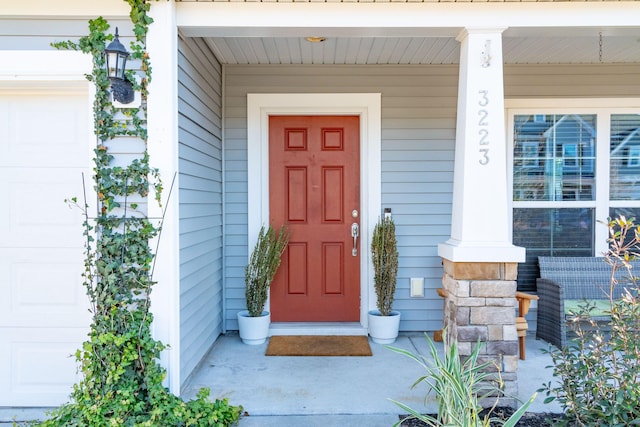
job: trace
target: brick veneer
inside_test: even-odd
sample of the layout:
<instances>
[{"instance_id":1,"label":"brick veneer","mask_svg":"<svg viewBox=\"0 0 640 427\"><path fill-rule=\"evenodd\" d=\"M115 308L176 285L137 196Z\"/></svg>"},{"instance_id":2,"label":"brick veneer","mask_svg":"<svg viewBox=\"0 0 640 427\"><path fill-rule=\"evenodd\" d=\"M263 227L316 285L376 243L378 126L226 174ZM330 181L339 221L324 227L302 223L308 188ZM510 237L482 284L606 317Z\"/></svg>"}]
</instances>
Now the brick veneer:
<instances>
[{"instance_id":1,"label":"brick veneer","mask_svg":"<svg viewBox=\"0 0 640 427\"><path fill-rule=\"evenodd\" d=\"M481 350L480 363L488 361L495 363L495 372L499 371L504 385L504 396L500 398L500 405L515 405L515 399L506 396L517 396L517 378L518 340L515 322L517 263L459 263L443 260L444 273L443 284L448 294L445 301L444 321L449 341L457 340L461 356L469 355L479 338L485 344ZM492 404L490 398L486 405Z\"/></svg>"}]
</instances>

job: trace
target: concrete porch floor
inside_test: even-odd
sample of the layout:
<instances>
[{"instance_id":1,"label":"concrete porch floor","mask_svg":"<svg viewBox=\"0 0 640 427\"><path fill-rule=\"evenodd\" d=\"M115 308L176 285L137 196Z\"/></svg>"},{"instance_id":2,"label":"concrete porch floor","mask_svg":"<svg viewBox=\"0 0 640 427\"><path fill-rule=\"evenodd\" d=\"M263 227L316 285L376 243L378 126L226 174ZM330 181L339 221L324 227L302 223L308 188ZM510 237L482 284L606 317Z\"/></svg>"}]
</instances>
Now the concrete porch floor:
<instances>
[{"instance_id":1,"label":"concrete porch floor","mask_svg":"<svg viewBox=\"0 0 640 427\"><path fill-rule=\"evenodd\" d=\"M201 387L210 387L212 399L228 397L231 404L242 405L249 415L241 419L240 427L352 427L391 427L403 411L388 399L392 399L405 403L419 411L435 412L437 407L431 394L425 405L426 386L411 390L411 384L425 372L415 361L371 342L373 357L264 357L267 344L256 346L243 345L237 333L230 333L219 338L186 385L182 394L185 399L194 398ZM527 340L527 360L518 362L519 400L526 401L542 384L552 380L552 371L544 368L552 363L550 357L542 352L549 345L530 336ZM43 419L48 408L16 408L0 407L0 426L10 426L12 421ZM428 355L428 347L423 333L402 334L393 346ZM540 394L528 410L532 412L561 412L558 404L543 405L544 396Z\"/></svg>"},{"instance_id":2,"label":"concrete porch floor","mask_svg":"<svg viewBox=\"0 0 640 427\"><path fill-rule=\"evenodd\" d=\"M231 404L241 404L249 415L241 420L240 426L392 426L403 411L388 399L394 399L423 412L436 412L437 406L431 394L426 404L424 400L427 390L424 385L412 390L410 385L425 372L416 362L371 341L373 357L276 357L264 356L267 344L256 346L243 345L237 334L232 333L219 338L183 390L184 399L193 398L201 387L210 387L212 398L228 398ZM552 379L552 370L544 368L552 363L550 357L542 352L549 345L532 337L527 337L527 360L518 362L519 400L526 401L545 383ZM423 333L402 334L393 346L428 355L427 343ZM528 410L532 412L561 412L557 404L544 405L544 397L541 393Z\"/></svg>"}]
</instances>

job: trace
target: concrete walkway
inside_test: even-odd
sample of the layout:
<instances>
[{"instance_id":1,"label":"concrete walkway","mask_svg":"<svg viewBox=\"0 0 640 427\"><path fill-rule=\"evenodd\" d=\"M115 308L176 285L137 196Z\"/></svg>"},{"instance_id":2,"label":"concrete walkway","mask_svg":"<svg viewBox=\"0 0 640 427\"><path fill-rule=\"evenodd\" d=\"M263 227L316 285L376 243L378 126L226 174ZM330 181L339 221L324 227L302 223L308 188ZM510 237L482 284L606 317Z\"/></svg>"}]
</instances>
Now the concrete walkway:
<instances>
[{"instance_id":1,"label":"concrete walkway","mask_svg":"<svg viewBox=\"0 0 640 427\"><path fill-rule=\"evenodd\" d=\"M425 372L417 363L378 344L371 343L373 357L265 357L266 344L254 346L243 345L236 333L220 337L182 391L185 399L193 398L201 387L210 387L212 398L228 397L231 404L242 405L249 415L241 419L240 427L336 426L345 427L353 426L382 427L392 426L403 411L389 400L394 399L423 412L436 412L435 399L430 395L425 404L427 390L424 385L411 391L411 384ZM542 384L552 380L551 369L544 368L551 363L550 357L541 352L548 345L529 336L527 340L527 359L519 363L519 400L526 401ZM43 409L0 408L0 426L12 425L2 423L13 420L40 419L45 414ZM423 334L401 334L394 346L428 355L428 347ZM558 405L543 405L544 396L540 395L528 410L534 412L560 412Z\"/></svg>"}]
</instances>

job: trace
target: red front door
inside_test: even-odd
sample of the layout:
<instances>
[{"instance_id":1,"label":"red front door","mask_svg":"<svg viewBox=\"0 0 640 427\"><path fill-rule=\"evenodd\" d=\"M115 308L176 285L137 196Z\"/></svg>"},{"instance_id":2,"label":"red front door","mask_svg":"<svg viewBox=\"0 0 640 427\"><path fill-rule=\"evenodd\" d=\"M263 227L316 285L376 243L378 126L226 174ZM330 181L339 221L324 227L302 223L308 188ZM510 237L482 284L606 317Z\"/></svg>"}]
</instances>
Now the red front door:
<instances>
[{"instance_id":1,"label":"red front door","mask_svg":"<svg viewBox=\"0 0 640 427\"><path fill-rule=\"evenodd\" d=\"M351 231L354 223L360 224L360 154L359 116L271 116L269 120L270 214L272 224L277 227L286 222L291 232L290 241L271 289L271 320L280 322L323 321L359 321L360 285L360 237L357 238L357 251L353 251L354 241Z\"/></svg>"}]
</instances>

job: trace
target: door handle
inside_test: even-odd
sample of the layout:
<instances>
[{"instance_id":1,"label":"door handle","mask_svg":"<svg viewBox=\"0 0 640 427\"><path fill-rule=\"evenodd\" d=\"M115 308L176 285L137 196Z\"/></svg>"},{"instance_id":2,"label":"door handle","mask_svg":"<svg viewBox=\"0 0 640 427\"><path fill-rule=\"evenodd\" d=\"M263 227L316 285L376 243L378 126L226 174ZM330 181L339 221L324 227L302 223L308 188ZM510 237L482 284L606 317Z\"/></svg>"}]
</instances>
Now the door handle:
<instances>
[{"instance_id":1,"label":"door handle","mask_svg":"<svg viewBox=\"0 0 640 427\"><path fill-rule=\"evenodd\" d=\"M359 227L358 223L353 222L351 226L351 235L353 238L353 243L352 256L355 256L354 257L358 255L357 244L357 239L359 235Z\"/></svg>"}]
</instances>

